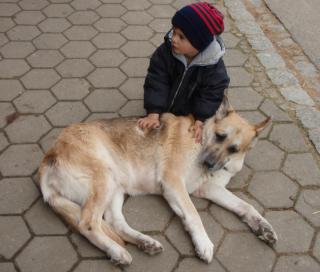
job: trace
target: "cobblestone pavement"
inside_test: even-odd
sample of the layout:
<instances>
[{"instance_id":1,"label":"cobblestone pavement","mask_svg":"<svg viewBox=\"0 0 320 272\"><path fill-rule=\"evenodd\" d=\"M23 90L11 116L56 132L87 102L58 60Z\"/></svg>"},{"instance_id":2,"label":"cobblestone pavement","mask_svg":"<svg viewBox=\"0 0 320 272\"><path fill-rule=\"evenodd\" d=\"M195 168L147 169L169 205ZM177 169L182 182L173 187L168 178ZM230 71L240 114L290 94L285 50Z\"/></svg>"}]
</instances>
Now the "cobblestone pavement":
<instances>
[{"instance_id":1,"label":"cobblestone pavement","mask_svg":"<svg viewBox=\"0 0 320 272\"><path fill-rule=\"evenodd\" d=\"M180 222L160 197L144 196L127 199L124 208L126 217L132 226L154 236L161 241L165 249L161 255L149 257L132 246L127 246L134 259L132 265L125 268L113 267L106 258L105 254L92 246L83 238L69 229L43 202L35 183L39 161L61 129L69 123L92 119L143 114L142 105L143 83L150 55L161 42L164 34L170 27L170 18L178 8L192 1L145 0L0 0L0 271L37 271L159 271L163 272L208 271L251 272L320 271L320 179L319 156L315 149L320 149L318 73L286 31L259 0L224 0L216 3L225 14L226 29L223 36L228 50L225 59L231 79L231 84L228 94L233 105L243 116L253 122L258 122L269 115L273 115L273 124L262 135L256 146L247 156L244 168L232 181L229 187L240 197L253 204L273 225L279 237L277 245L272 248L259 241L238 218L225 210L204 200L193 199L210 237L215 244L214 260L208 266L195 258L193 247Z\"/></svg>"}]
</instances>

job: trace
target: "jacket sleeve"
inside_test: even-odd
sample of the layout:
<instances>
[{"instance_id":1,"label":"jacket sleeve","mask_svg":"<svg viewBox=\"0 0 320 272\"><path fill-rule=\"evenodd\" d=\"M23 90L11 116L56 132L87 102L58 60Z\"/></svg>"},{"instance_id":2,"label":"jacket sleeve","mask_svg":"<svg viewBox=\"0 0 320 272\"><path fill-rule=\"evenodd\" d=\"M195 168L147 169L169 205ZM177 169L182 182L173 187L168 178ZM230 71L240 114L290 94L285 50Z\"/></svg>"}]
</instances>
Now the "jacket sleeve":
<instances>
[{"instance_id":1,"label":"jacket sleeve","mask_svg":"<svg viewBox=\"0 0 320 272\"><path fill-rule=\"evenodd\" d=\"M167 101L170 90L170 80L168 68L169 63L168 57L170 53L167 48L165 44L162 44L154 53L151 58L147 74L144 85L144 107L148 113L161 113L166 111L167 107Z\"/></svg>"},{"instance_id":2,"label":"jacket sleeve","mask_svg":"<svg viewBox=\"0 0 320 272\"><path fill-rule=\"evenodd\" d=\"M225 67L224 63L221 58L216 65L210 67L206 67L201 78L202 82L201 82L198 90L194 94L192 106L192 113L196 120L204 121L206 119L211 117L215 114L219 107L223 99L225 89L228 88L230 80Z\"/></svg>"}]
</instances>

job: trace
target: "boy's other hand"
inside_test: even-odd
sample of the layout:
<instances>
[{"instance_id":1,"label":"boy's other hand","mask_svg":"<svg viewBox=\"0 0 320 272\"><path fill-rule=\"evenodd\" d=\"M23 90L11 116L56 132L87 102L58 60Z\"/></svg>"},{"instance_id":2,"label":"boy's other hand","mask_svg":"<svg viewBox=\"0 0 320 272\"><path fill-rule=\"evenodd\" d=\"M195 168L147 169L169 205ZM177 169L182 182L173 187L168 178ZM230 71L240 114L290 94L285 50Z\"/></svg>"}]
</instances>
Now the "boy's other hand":
<instances>
[{"instance_id":1,"label":"boy's other hand","mask_svg":"<svg viewBox=\"0 0 320 272\"><path fill-rule=\"evenodd\" d=\"M194 132L194 136L196 143L201 143L202 136L203 122L199 120L196 120L194 124L190 128L190 130Z\"/></svg>"},{"instance_id":2,"label":"boy's other hand","mask_svg":"<svg viewBox=\"0 0 320 272\"><path fill-rule=\"evenodd\" d=\"M151 113L146 116L147 117L141 118L138 121L138 123L139 127L143 129L147 128L156 129L154 128L159 128L160 126L159 114L157 113Z\"/></svg>"}]
</instances>

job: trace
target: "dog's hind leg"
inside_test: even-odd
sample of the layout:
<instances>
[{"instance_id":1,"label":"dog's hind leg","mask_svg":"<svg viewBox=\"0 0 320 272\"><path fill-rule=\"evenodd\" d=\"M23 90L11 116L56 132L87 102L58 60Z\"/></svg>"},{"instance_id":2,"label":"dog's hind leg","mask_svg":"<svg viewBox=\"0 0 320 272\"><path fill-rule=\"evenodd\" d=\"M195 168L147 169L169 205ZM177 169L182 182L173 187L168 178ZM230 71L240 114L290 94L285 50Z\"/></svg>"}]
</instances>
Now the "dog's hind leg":
<instances>
[{"instance_id":1,"label":"dog's hind leg","mask_svg":"<svg viewBox=\"0 0 320 272\"><path fill-rule=\"evenodd\" d=\"M202 186L192 194L197 197L202 197L208 199L217 204L233 212L239 216L251 229L260 239L265 241L270 244L274 244L277 240L277 236L270 223L263 217L259 213L253 206L247 203L239 198L223 186L217 185L212 182L208 181L202 185Z\"/></svg>"},{"instance_id":2,"label":"dog's hind leg","mask_svg":"<svg viewBox=\"0 0 320 272\"><path fill-rule=\"evenodd\" d=\"M118 193L114 193L112 201L109 206L109 208L105 211L104 215L105 219L108 223L112 225L113 229L120 235L122 239L130 243L137 245L137 247L141 249L145 252L151 255L162 252L163 250L162 244L151 237L131 228L126 221L122 212L122 208L124 199L124 194L120 192Z\"/></svg>"}]
</instances>

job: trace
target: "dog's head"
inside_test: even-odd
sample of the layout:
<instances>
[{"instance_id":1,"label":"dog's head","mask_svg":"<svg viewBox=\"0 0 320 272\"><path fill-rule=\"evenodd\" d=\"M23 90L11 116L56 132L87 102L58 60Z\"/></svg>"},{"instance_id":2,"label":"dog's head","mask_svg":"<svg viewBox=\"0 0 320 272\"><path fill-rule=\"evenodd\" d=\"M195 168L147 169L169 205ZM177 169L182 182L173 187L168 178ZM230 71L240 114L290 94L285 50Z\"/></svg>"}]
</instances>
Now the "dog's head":
<instances>
[{"instance_id":1,"label":"dog's head","mask_svg":"<svg viewBox=\"0 0 320 272\"><path fill-rule=\"evenodd\" d=\"M224 167L225 165L232 157L244 155L249 149L253 147L260 132L271 122L270 116L260 123L255 125L251 125L232 108L226 96L225 96L223 101L215 116L207 120L204 125L202 142L203 146L200 158L201 163L208 168L214 171L218 170Z\"/></svg>"}]
</instances>

